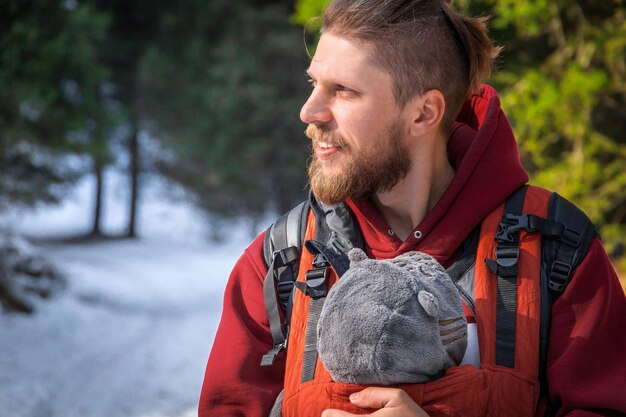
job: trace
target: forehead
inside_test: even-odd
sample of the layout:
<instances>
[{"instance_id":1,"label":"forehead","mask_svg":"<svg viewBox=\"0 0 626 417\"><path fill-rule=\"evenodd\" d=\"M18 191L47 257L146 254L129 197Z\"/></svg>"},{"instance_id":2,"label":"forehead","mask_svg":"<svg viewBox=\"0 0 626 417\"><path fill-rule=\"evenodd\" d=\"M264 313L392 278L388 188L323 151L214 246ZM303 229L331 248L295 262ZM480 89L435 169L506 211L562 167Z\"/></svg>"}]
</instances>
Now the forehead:
<instances>
[{"instance_id":1,"label":"forehead","mask_svg":"<svg viewBox=\"0 0 626 417\"><path fill-rule=\"evenodd\" d=\"M342 79L356 80L361 79L372 81L378 79L390 78L389 74L376 65L373 56L372 47L362 42L331 33L324 33L321 37L314 56L310 64L309 72L317 78Z\"/></svg>"}]
</instances>

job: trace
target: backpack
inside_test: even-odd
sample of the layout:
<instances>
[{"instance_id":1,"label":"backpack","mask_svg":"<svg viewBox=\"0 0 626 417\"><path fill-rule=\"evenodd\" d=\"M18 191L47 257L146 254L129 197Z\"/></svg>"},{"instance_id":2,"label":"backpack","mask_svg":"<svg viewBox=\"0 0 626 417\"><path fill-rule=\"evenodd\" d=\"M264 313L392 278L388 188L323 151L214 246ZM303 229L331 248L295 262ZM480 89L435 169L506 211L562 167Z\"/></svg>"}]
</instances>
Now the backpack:
<instances>
[{"instance_id":1,"label":"backpack","mask_svg":"<svg viewBox=\"0 0 626 417\"><path fill-rule=\"evenodd\" d=\"M493 237L497 244L495 259L485 259L487 266L497 275L499 296L497 303L498 314L504 318L496 329L497 348L496 353L498 363L508 367L512 362L514 347L517 264L519 257L519 231L542 234L541 273L540 374L544 375L552 303L564 292L574 270L584 259L597 232L591 220L579 209L567 200L556 193L551 194L546 218L522 212L527 186L523 186L506 199L499 232ZM261 361L261 367L274 364L277 355L287 344L291 314L291 303L298 273L308 213L311 208L316 212L316 223L325 229L326 234L346 235L346 229L356 228L352 219L339 227L324 221L324 215L319 215L319 204L311 197L281 217L267 229L263 246L264 256L268 269L264 284L264 298L274 345ZM468 307L473 311L473 268L476 262L476 250L478 246L479 225L466 239L461 248L461 255L447 270ZM335 244L343 239L332 239L335 253L347 253L346 244ZM360 246L358 231L356 235L348 233L355 246ZM318 277L317 285L325 285L324 278ZM341 210L347 213L345 206L339 205ZM310 272L315 272L316 266L314 261L314 267Z\"/></svg>"}]
</instances>

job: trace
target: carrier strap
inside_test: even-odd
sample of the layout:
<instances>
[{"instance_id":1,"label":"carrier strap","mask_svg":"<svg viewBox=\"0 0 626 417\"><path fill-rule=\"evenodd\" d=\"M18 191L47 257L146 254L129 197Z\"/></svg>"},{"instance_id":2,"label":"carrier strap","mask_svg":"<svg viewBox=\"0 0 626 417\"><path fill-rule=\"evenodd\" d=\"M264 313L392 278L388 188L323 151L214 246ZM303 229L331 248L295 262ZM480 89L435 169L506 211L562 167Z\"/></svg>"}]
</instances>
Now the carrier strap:
<instances>
[{"instance_id":1,"label":"carrier strap","mask_svg":"<svg viewBox=\"0 0 626 417\"><path fill-rule=\"evenodd\" d=\"M273 342L273 346L268 353L264 355L261 361L261 366L268 366L273 365L279 352L286 347L289 318L285 312L285 317L281 319L280 309L286 312L290 311L287 307L294 287L293 279L297 274L306 225L306 219L309 208L308 199L280 218L267 229L265 236L263 250L268 269L263 285L264 301Z\"/></svg>"},{"instance_id":2,"label":"carrier strap","mask_svg":"<svg viewBox=\"0 0 626 417\"><path fill-rule=\"evenodd\" d=\"M301 377L301 382L304 383L314 378L318 355L317 346L317 326L325 300L327 293L327 280L331 264L323 253L317 253L313 262L313 268L306 273L304 282L296 281L296 288L302 291L309 299L309 309L306 328ZM313 254L314 247L307 245L309 251Z\"/></svg>"},{"instance_id":3,"label":"carrier strap","mask_svg":"<svg viewBox=\"0 0 626 417\"><path fill-rule=\"evenodd\" d=\"M515 362L515 346L517 303L517 284L519 253L519 233L521 229L510 230L512 225L509 219L509 215L521 215L528 186L523 186L511 195L506 201L504 207L504 216L500 224L501 229L494 239L498 242L495 253L497 259L486 259L487 264L491 270L497 274L496 328L496 364L510 368L514 368Z\"/></svg>"},{"instance_id":4,"label":"carrier strap","mask_svg":"<svg viewBox=\"0 0 626 417\"><path fill-rule=\"evenodd\" d=\"M316 368L318 355L317 346L317 325L324 304L325 298L319 299L311 299L309 306L309 314L307 323L305 343L303 360L301 382L304 383L313 380Z\"/></svg>"},{"instance_id":5,"label":"carrier strap","mask_svg":"<svg viewBox=\"0 0 626 417\"><path fill-rule=\"evenodd\" d=\"M500 229L495 238L497 245L495 259L484 259L488 266L497 276L498 295L496 309L496 364L513 367L515 362L514 349L515 345L519 243L519 231L540 232L542 236L541 275L541 364L545 367L545 355L552 303L563 292L574 270L584 258L596 233L595 227L584 213L568 201L554 192L551 197L546 219L532 214L521 214L527 189L526 185L511 195L505 203ZM312 199L304 202L280 218L266 233L263 250L268 270L264 283L265 304L274 345L263 358L262 365L271 365L280 351L286 347L291 311L290 304L306 230L307 215L311 207L314 211L317 225L316 239L327 243L322 250L340 277L347 266L343 258L351 245L363 247L362 238L348 211L343 205L325 207ZM474 312L474 271L478 233L472 233L463 246L461 255L448 271L469 308ZM316 342L316 334L307 337L311 360L307 359L303 365L303 380L314 374L317 354L313 346ZM307 327L307 332L314 332L319 314L313 314ZM311 291L315 289L303 283L295 283L304 291ZM311 302L312 314L316 309L316 301L312 296ZM281 308L285 318L281 320Z\"/></svg>"},{"instance_id":6,"label":"carrier strap","mask_svg":"<svg viewBox=\"0 0 626 417\"><path fill-rule=\"evenodd\" d=\"M486 259L487 265L498 277L498 293L496 323L496 364L510 367L514 367L515 325L517 266L519 258L519 232L523 230L529 233L539 232L542 236L541 271L541 317L540 340L541 367L545 367L545 356L552 303L559 297L566 287L575 268L582 262L597 232L591 220L577 207L556 193L551 194L546 219L532 214L521 214L527 185L514 193L505 203L504 213L500 225L500 230L494 238L498 244L496 251L496 260Z\"/></svg>"},{"instance_id":7,"label":"carrier strap","mask_svg":"<svg viewBox=\"0 0 626 417\"><path fill-rule=\"evenodd\" d=\"M312 210L316 215L316 223L315 238L305 242L305 247L310 254L315 255L311 269L305 274L305 282L296 281L296 288L302 291L309 299L309 309L306 328L301 379L302 384L314 378L318 359L317 342L317 325L327 293L328 278L331 271L338 277L342 276L349 267L349 260L346 253L355 246L362 247L362 239L358 228L352 216L344 204L329 206L312 200L311 204Z\"/></svg>"}]
</instances>

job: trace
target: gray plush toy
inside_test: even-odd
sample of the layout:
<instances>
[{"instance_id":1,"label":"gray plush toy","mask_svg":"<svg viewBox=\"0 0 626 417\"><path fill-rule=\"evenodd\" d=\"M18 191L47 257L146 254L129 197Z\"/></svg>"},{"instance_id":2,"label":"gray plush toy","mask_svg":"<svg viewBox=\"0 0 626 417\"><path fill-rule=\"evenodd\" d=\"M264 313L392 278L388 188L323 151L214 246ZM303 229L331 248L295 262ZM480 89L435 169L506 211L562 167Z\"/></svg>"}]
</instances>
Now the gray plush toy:
<instances>
[{"instance_id":1,"label":"gray plush toy","mask_svg":"<svg viewBox=\"0 0 626 417\"><path fill-rule=\"evenodd\" d=\"M442 376L447 368L461 363L467 344L467 324L457 288L441 265L429 255L419 252L409 252L388 260L371 260L360 248L349 251L350 267L328 293L317 326L317 345L320 359L336 383L388 385L406 383L424 383ZM269 417L280 417L283 397L282 391L271 412Z\"/></svg>"},{"instance_id":2,"label":"gray plush toy","mask_svg":"<svg viewBox=\"0 0 626 417\"><path fill-rule=\"evenodd\" d=\"M325 301L318 323L318 350L321 361L335 381L358 384L375 384L424 383L441 376L448 367L460 364L467 345L467 325L458 291L442 266L432 256L419 252L409 252L389 260L370 260L362 250L354 249L349 252L350 268L331 289Z\"/></svg>"}]
</instances>

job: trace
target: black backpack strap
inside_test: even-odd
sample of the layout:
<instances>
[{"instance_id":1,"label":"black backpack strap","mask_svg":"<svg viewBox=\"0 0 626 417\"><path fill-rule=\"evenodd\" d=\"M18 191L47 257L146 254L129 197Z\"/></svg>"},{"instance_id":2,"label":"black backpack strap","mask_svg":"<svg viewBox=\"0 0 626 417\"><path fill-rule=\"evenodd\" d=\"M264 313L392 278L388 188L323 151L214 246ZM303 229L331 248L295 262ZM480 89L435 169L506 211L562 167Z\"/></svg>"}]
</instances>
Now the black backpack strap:
<instances>
[{"instance_id":1,"label":"black backpack strap","mask_svg":"<svg viewBox=\"0 0 626 417\"><path fill-rule=\"evenodd\" d=\"M270 328L274 344L272 348L262 359L261 366L273 365L279 352L286 347L288 328L287 308L298 272L299 262L306 227L307 217L310 205L308 199L294 208L289 212L282 216L273 224L267 230L264 238L263 251L268 270L263 284L264 300ZM284 313L285 319L281 320L281 308Z\"/></svg>"},{"instance_id":2,"label":"black backpack strap","mask_svg":"<svg viewBox=\"0 0 626 417\"><path fill-rule=\"evenodd\" d=\"M552 193L549 203L546 224L541 226L546 230L542 237L541 292L540 351L540 375L545 378L547 355L547 349L550 327L552 306L555 300L562 294L570 280L572 273L585 257L597 232L593 223L581 210L557 193ZM545 379L541 386L546 389Z\"/></svg>"},{"instance_id":3,"label":"black backpack strap","mask_svg":"<svg viewBox=\"0 0 626 417\"><path fill-rule=\"evenodd\" d=\"M571 277L573 271L582 261L586 255L593 240L597 233L594 225L584 212L557 193L553 193L549 202L548 215L548 221L555 225L551 227L554 231L553 237L544 234L543 243L542 257L547 267L547 286L550 290L553 302L563 293Z\"/></svg>"},{"instance_id":4,"label":"black backpack strap","mask_svg":"<svg viewBox=\"0 0 626 417\"><path fill-rule=\"evenodd\" d=\"M515 363L515 347L517 300L517 283L519 252L519 231L523 228L515 228L517 222L510 216L519 216L522 212L527 186L523 186L512 194L505 202L503 216L500 225L500 231L496 234L495 239L498 244L495 251L496 259L485 259L487 265L497 276L496 329L496 364L507 367L513 368Z\"/></svg>"}]
</instances>

